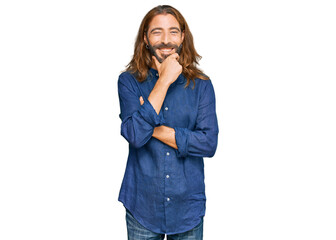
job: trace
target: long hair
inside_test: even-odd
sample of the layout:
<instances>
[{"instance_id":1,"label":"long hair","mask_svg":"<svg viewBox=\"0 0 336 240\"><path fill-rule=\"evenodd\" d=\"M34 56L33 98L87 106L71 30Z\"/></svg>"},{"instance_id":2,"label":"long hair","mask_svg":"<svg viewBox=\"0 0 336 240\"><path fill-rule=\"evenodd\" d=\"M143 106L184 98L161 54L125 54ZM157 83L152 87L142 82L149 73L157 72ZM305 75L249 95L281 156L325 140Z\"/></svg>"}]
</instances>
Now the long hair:
<instances>
[{"instance_id":1,"label":"long hair","mask_svg":"<svg viewBox=\"0 0 336 240\"><path fill-rule=\"evenodd\" d=\"M168 5L159 5L148 12L142 21L137 35L134 50L134 54L132 59L126 67L126 71L129 71L134 74L139 82L143 82L147 77L148 71L152 63L152 59L150 51L146 48L146 44L143 37L147 34L149 24L155 16L162 14L170 14L174 16L178 22L180 26L181 32L184 32L184 39L182 48L180 54L179 58L179 62L182 67L182 74L187 78L186 88L190 83L190 79L195 83L195 78L199 78L205 80L209 79L201 70L197 68L198 62L202 57L196 52L193 41L193 37L190 31L186 21L178 10Z\"/></svg>"}]
</instances>

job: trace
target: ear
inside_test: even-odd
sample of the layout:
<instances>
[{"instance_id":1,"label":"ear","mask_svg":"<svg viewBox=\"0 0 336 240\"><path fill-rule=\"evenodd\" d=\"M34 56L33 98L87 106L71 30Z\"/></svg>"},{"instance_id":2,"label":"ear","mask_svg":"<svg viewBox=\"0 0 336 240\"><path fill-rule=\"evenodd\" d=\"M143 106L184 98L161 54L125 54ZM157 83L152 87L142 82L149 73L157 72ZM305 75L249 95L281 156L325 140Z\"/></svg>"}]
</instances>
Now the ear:
<instances>
[{"instance_id":1,"label":"ear","mask_svg":"<svg viewBox=\"0 0 336 240\"><path fill-rule=\"evenodd\" d=\"M184 30L181 34L182 38L182 43L184 40Z\"/></svg>"},{"instance_id":2,"label":"ear","mask_svg":"<svg viewBox=\"0 0 336 240\"><path fill-rule=\"evenodd\" d=\"M144 37L144 41L147 46L148 44L146 34L145 32Z\"/></svg>"}]
</instances>

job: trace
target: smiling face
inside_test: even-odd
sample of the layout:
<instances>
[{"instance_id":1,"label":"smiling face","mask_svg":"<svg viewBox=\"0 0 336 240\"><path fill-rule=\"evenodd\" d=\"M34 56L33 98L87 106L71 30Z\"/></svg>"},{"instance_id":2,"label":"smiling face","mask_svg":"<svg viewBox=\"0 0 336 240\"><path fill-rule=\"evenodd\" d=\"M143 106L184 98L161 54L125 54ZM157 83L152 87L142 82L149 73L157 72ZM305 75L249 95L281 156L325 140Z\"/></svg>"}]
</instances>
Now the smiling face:
<instances>
[{"instance_id":1,"label":"smiling face","mask_svg":"<svg viewBox=\"0 0 336 240\"><path fill-rule=\"evenodd\" d=\"M159 62L161 62L165 59L170 55L174 53L179 51L184 38L184 34L181 30L178 22L174 16L170 14L160 14L155 16L149 24L147 33L144 37L145 42L149 47L153 55L157 57Z\"/></svg>"}]
</instances>

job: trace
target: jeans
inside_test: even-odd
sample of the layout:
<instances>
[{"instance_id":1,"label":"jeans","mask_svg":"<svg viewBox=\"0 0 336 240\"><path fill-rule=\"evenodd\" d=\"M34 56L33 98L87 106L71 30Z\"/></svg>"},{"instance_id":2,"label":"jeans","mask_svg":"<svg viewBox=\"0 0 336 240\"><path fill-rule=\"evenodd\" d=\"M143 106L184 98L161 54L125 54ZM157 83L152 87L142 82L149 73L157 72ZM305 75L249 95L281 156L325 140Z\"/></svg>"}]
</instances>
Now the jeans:
<instances>
[{"instance_id":1,"label":"jeans","mask_svg":"<svg viewBox=\"0 0 336 240\"><path fill-rule=\"evenodd\" d=\"M155 233L145 228L134 218L130 212L126 209L126 219L128 236L128 240L163 240L165 236L165 234L161 234ZM203 218L200 224L199 224L194 228L186 232L177 234L169 235L167 235L167 240L202 240L203 238Z\"/></svg>"}]
</instances>

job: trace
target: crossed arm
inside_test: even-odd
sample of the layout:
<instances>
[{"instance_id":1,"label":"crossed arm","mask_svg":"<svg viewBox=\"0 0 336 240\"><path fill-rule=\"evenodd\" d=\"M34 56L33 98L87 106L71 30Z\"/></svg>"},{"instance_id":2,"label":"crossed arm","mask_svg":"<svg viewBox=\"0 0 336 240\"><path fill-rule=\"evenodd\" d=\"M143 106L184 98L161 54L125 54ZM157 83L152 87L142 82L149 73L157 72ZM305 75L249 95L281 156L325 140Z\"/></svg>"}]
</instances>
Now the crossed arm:
<instances>
[{"instance_id":1,"label":"crossed arm","mask_svg":"<svg viewBox=\"0 0 336 240\"><path fill-rule=\"evenodd\" d=\"M218 131L218 127L215 109L215 99L214 90L210 80L202 82L203 86L199 102L198 111L195 129L192 130L187 128L165 126L163 116L159 114L168 89L171 83L175 81L180 73L179 71L167 75L164 70L167 64L178 64L174 59L174 55L170 55L158 68L160 76L147 99L143 99L130 88L125 83L128 81L127 74L120 76L118 83L118 90L119 94L121 111L120 118L122 119L121 134L134 148L140 148L149 141L152 136L167 145L177 150L177 157L193 156L198 157L212 157L215 153L217 145ZM169 67L168 70L174 70L174 67Z\"/></svg>"},{"instance_id":2,"label":"crossed arm","mask_svg":"<svg viewBox=\"0 0 336 240\"><path fill-rule=\"evenodd\" d=\"M152 137L156 138L169 146L173 148L178 149L175 138L175 130L172 128L162 125L161 126L155 127L153 133ZM144 101L142 97L140 97L140 104L143 105L144 103Z\"/></svg>"},{"instance_id":3,"label":"crossed arm","mask_svg":"<svg viewBox=\"0 0 336 240\"><path fill-rule=\"evenodd\" d=\"M163 115L159 114L162 104L156 104L161 97L155 98L151 98L156 91L152 90L150 96L146 99L141 100L137 94L125 84L127 77L124 75L119 78L118 85L121 111L120 116L122 120L121 129L121 134L133 147L138 148L143 146L153 137L176 150L177 157L195 156L196 157L212 157L216 151L218 130L217 120L215 110L215 98L213 88L210 81L202 82L207 85L202 90L203 94L200 97L195 129L191 129L178 127L169 127L165 126Z\"/></svg>"}]
</instances>

